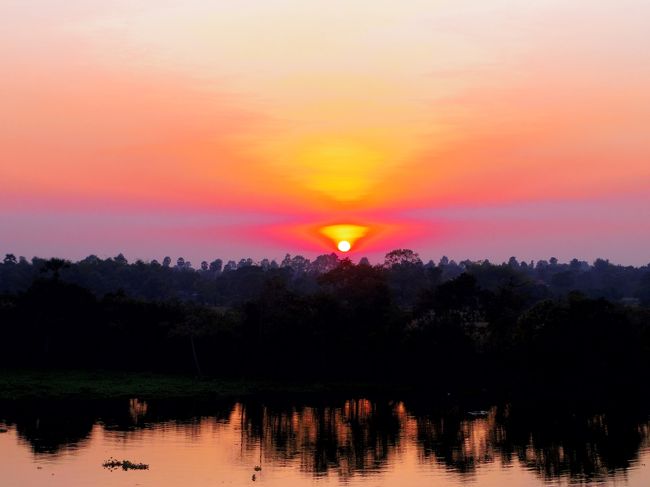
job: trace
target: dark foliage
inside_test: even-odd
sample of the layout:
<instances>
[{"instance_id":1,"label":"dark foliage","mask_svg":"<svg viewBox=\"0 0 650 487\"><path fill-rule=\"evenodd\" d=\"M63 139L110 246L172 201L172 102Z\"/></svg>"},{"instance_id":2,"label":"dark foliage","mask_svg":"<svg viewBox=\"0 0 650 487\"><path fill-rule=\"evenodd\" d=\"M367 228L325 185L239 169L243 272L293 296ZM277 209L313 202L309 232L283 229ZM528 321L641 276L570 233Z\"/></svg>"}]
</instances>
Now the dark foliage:
<instances>
[{"instance_id":1,"label":"dark foliage","mask_svg":"<svg viewBox=\"0 0 650 487\"><path fill-rule=\"evenodd\" d=\"M183 372L204 375L299 378L372 379L418 382L447 388L496 386L524 388L549 383L560 389L609 390L627 387L648 375L650 351L650 269L615 266L599 258L592 266L576 260L562 265L555 259L528 264L513 259L501 265L465 261L458 264L443 257L438 265L424 262L411 250L400 249L387 254L384 265L355 264L328 254L312 261L287 255L280 265L265 260L257 266L249 259L223 264L218 259L196 271L181 257L172 268L170 257L158 262L129 264L123 256L104 260L91 256L75 264L59 259L29 261L8 254L0 267L0 339L4 345L0 366Z\"/></svg>"}]
</instances>

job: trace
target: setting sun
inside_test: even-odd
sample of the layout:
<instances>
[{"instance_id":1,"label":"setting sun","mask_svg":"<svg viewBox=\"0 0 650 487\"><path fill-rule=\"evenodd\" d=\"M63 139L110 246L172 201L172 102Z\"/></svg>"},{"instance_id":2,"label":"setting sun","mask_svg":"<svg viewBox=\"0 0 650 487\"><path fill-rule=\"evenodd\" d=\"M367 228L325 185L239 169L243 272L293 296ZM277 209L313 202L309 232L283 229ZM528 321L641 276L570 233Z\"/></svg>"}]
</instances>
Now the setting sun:
<instances>
[{"instance_id":1,"label":"setting sun","mask_svg":"<svg viewBox=\"0 0 650 487\"><path fill-rule=\"evenodd\" d=\"M339 242L337 246L338 250L342 252L347 252L351 249L351 245L348 241L344 240L343 240Z\"/></svg>"},{"instance_id":2,"label":"setting sun","mask_svg":"<svg viewBox=\"0 0 650 487\"><path fill-rule=\"evenodd\" d=\"M320 228L319 233L328 238L331 242L335 244L338 250L342 252L348 252L357 241L368 235L369 228L366 226L351 224L338 224L336 225L331 225Z\"/></svg>"}]
</instances>

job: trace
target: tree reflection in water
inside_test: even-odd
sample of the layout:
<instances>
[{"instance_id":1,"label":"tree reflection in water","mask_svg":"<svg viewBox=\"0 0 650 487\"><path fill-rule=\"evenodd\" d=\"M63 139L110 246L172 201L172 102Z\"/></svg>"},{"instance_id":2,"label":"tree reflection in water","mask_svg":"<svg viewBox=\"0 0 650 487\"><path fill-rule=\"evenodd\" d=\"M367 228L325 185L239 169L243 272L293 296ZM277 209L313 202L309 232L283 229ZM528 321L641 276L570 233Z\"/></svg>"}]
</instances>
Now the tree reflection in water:
<instances>
[{"instance_id":1,"label":"tree reflection in water","mask_svg":"<svg viewBox=\"0 0 650 487\"><path fill-rule=\"evenodd\" d=\"M384 466L398 443L403 420L394 404L390 402L372 402L366 399L353 399L334 405L315 405L295 407L278 405L264 405L258 402L249 402L244 404L241 411L243 442L246 448L253 449L262 445L264 457L274 462L287 463L299 459L301 470L324 476L334 469L343 477L348 477L357 472L366 473L377 471Z\"/></svg>"},{"instance_id":2,"label":"tree reflection in water","mask_svg":"<svg viewBox=\"0 0 650 487\"><path fill-rule=\"evenodd\" d=\"M238 432L243 453L258 455L260 462L280 466L298 466L301 471L318 476L335 474L343 479L380 472L389 465L399 463L405 447L415 448L421 464L441 465L458 476L472 476L483 464L519 465L534 472L543 480L594 481L625 473L638 458L640 450L649 448L650 427L646 411L611 411L606 414L551 413L542 409L510 405L492 407L478 417L467 414L467 410L458 405L438 409L435 404L359 398L343 400L274 400L251 398L241 401L145 401L139 400L89 401L7 402L0 404L0 421L14 427L20 440L30 447L35 455L52 455L84 448L97 426L121 434L128 440L143 429L160 429L174 425L191 439L200 436L202 429L220 423Z\"/></svg>"},{"instance_id":3,"label":"tree reflection in water","mask_svg":"<svg viewBox=\"0 0 650 487\"><path fill-rule=\"evenodd\" d=\"M515 459L526 468L535 472L544 480L552 480L565 477L574 480L590 481L604 479L618 472L624 472L638 456L640 449L649 445L647 414L636 416L624 412L607 414L557 414L538 409L516 408L509 405L500 408L492 407L484 418L469 418L461 414L434 415L417 417L417 442L421 448L423 460L441 462L448 468L461 474L473 473L481 463L491 463L498 459L503 465L510 465Z\"/></svg>"},{"instance_id":4,"label":"tree reflection in water","mask_svg":"<svg viewBox=\"0 0 650 487\"><path fill-rule=\"evenodd\" d=\"M502 425L496 423L496 408L491 408L486 417L472 418L464 418L457 414L423 416L416 418L417 432L417 442L420 447L423 460L440 462L459 473L468 473L473 471L480 463L492 463L498 453L496 447L505 434ZM509 458L504 458L504 463L509 463Z\"/></svg>"}]
</instances>

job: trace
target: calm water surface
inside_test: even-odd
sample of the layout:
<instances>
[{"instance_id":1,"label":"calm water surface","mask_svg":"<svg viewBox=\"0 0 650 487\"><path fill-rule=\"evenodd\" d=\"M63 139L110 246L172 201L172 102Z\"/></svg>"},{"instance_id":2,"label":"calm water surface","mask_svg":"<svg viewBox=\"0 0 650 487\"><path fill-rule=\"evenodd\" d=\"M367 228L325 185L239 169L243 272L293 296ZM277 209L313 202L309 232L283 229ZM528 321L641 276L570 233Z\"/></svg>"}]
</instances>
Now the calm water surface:
<instances>
[{"instance_id":1,"label":"calm water surface","mask_svg":"<svg viewBox=\"0 0 650 487\"><path fill-rule=\"evenodd\" d=\"M0 426L8 431L0 434L0 486L5 487L51 486L205 486L234 485L301 486L305 485L414 486L531 486L580 484L647 487L650 483L650 426L648 414L623 410L615 413L550 412L542 408L495 405L473 410L465 406L415 401L352 399L283 400L259 398L228 402L202 401L144 401L136 399L115 401L13 402L0 404ZM111 457L149 464L149 469L140 471L107 470L101 464Z\"/></svg>"}]
</instances>

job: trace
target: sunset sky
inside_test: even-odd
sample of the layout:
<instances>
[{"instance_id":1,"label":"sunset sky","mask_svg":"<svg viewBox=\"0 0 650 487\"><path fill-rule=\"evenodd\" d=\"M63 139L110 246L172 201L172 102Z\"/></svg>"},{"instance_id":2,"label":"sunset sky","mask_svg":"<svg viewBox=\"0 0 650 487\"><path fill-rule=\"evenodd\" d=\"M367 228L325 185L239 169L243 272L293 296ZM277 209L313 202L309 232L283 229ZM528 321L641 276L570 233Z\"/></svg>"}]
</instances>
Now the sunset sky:
<instances>
[{"instance_id":1,"label":"sunset sky","mask_svg":"<svg viewBox=\"0 0 650 487\"><path fill-rule=\"evenodd\" d=\"M308 0L154 0L0 0L0 254L80 259L91 253L106 257L122 252L131 260L184 256L196 265L203 259L280 258L287 252L311 257L336 250L337 227L353 234L352 259L367 256L376 261L392 248L409 247L428 258L507 260L512 255L525 260L557 257L561 260L606 258L621 264L648 264L650 257L650 3L646 0L587 1L497 0Z\"/></svg>"}]
</instances>

